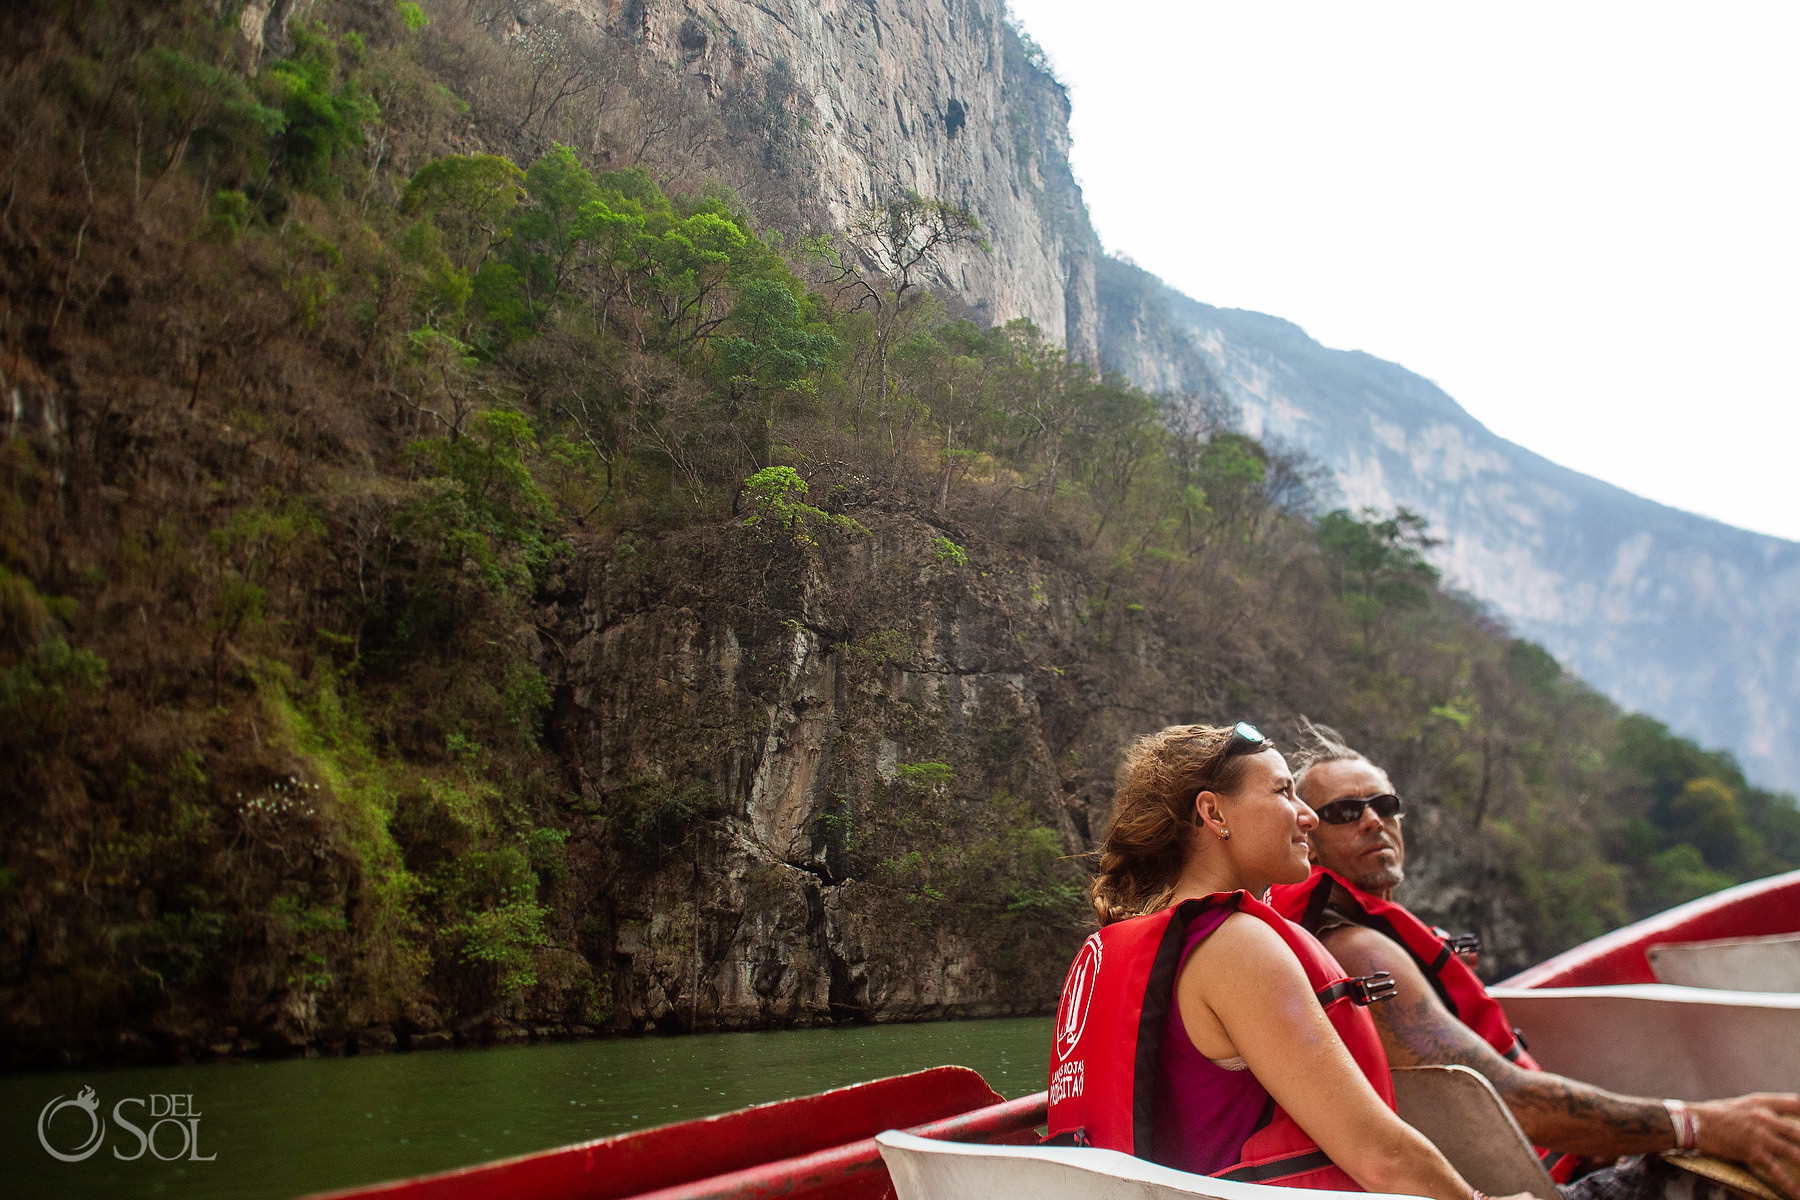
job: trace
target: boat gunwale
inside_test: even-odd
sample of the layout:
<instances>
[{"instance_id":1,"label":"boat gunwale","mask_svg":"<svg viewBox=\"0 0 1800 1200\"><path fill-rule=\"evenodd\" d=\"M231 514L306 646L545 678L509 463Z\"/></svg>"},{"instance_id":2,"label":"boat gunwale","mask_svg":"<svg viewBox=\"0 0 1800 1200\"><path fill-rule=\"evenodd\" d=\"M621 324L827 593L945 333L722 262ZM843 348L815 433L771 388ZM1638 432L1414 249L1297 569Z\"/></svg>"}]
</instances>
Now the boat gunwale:
<instances>
[{"instance_id":1,"label":"boat gunwale","mask_svg":"<svg viewBox=\"0 0 1800 1200\"><path fill-rule=\"evenodd\" d=\"M1751 881L1681 904L1590 940L1491 985L1499 989L1561 988L1656 983L1646 955L1650 946L1673 942L1714 941L1741 933L1721 931L1720 936L1707 936L1707 930L1729 927L1781 901L1790 891L1794 898L1791 912L1786 915L1787 928L1766 930L1767 934L1800 932L1800 869Z\"/></svg>"}]
</instances>

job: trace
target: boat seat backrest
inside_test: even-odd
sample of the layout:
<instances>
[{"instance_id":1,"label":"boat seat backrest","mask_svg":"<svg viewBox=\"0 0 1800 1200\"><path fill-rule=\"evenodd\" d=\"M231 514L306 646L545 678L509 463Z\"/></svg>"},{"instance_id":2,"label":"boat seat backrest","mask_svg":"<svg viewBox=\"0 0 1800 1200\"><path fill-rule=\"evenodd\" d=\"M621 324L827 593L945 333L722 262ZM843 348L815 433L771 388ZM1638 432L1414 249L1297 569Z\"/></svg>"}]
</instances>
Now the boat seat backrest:
<instances>
[{"instance_id":1,"label":"boat seat backrest","mask_svg":"<svg viewBox=\"0 0 1800 1200\"><path fill-rule=\"evenodd\" d=\"M1679 1096L1690 1101L1716 1099L1748 1093L1793 1091L1800 1080L1800 994L1729 991L1660 984L1637 984L1606 987L1491 989L1512 1023L1521 1028L1532 1055L1545 1069L1626 1095Z\"/></svg>"},{"instance_id":2,"label":"boat seat backrest","mask_svg":"<svg viewBox=\"0 0 1800 1200\"><path fill-rule=\"evenodd\" d=\"M1186 1200L1195 1196L1211 1200L1292 1200L1295 1190L1228 1181L1187 1173L1114 1151L1089 1148L1037 1146L1000 1146L931 1140L895 1131L879 1134L876 1140L891 1177L897 1200ZM1306 1190L1306 1200L1385 1200L1380 1194Z\"/></svg>"},{"instance_id":3,"label":"boat seat backrest","mask_svg":"<svg viewBox=\"0 0 1800 1200\"><path fill-rule=\"evenodd\" d=\"M1665 943L1651 946L1645 951L1652 971L1659 983L1696 987L1766 993L1800 993L1800 934L1787 933L1768 936L1735 938L1703 942Z\"/></svg>"},{"instance_id":4,"label":"boat seat backrest","mask_svg":"<svg viewBox=\"0 0 1800 1200\"><path fill-rule=\"evenodd\" d=\"M1465 1066L1420 1066L1392 1071L1398 1114L1434 1144L1471 1185L1493 1196L1529 1192L1545 1197L1554 1195L1554 1186L1537 1155L1491 1083L1479 1073Z\"/></svg>"}]
</instances>

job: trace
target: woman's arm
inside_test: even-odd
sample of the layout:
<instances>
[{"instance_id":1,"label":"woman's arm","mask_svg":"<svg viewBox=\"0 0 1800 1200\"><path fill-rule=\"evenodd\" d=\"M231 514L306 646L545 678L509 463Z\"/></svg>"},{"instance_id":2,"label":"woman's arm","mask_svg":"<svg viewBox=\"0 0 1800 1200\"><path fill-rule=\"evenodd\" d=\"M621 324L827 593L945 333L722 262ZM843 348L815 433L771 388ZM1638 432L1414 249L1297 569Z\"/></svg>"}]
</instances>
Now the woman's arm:
<instances>
[{"instance_id":1,"label":"woman's arm","mask_svg":"<svg viewBox=\"0 0 1800 1200\"><path fill-rule=\"evenodd\" d=\"M1176 983L1177 1002L1191 1039L1201 1052L1214 1060L1240 1054L1263 1087L1339 1167L1369 1191L1429 1196L1437 1200L1470 1200L1471 1188L1434 1147L1381 1101L1336 1033L1314 995L1299 961L1277 933L1255 918L1234 913L1192 954Z\"/></svg>"}]
</instances>

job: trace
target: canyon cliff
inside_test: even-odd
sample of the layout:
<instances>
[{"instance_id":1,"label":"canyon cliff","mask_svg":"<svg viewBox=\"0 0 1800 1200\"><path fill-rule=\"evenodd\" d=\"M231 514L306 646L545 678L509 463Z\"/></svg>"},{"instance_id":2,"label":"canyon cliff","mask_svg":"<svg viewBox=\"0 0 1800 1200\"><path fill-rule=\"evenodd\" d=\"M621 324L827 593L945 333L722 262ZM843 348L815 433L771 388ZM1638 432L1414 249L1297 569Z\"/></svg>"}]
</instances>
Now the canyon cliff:
<instances>
[{"instance_id":1,"label":"canyon cliff","mask_svg":"<svg viewBox=\"0 0 1800 1200\"><path fill-rule=\"evenodd\" d=\"M1432 554L1451 586L1464 590L1624 707L1651 714L1681 733L1734 752L1753 780L1788 792L1800 791L1800 766L1792 752L1800 733L1800 545L1670 508L1563 467L1493 434L1428 379L1366 354L1325 348L1279 317L1207 306L1169 289L1159 289L1184 354L1199 356L1256 436L1300 448L1328 467L1340 503L1386 511L1405 506L1427 517L1442 543Z\"/></svg>"},{"instance_id":2,"label":"canyon cliff","mask_svg":"<svg viewBox=\"0 0 1800 1200\"><path fill-rule=\"evenodd\" d=\"M630 0L122 5L51 21L23 10L0 16L0 100L29 117L0 127L17 188L0 229L0 396L0 1062L359 1052L529 1038L1046 1012L1092 916L1084 892L1129 739L1173 722L1255 720L1291 750L1303 715L1334 723L1386 765L1409 802L1410 902L1428 919L1484 936L1483 969L1499 973L1667 904L1800 861L1800 816L1715 756L1615 707L1441 579L1424 556L1574 662L1559 619L1678 696L1695 668L1643 636L1607 642L1595 612L1654 630L1689 598L1631 500L1492 447L1450 400L1391 364L1323 350L1275 319L1208 310L1100 251L1068 164L1068 97L996 1L824 3ZM876 214L937 212L919 198L968 211L983 237L938 246L898 296L845 233ZM1786 560L1764 549L1717 562L1723 639ZM1325 512L1339 502L1419 507L1443 546L1394 521ZM1676 561L1725 543L1687 525ZM1725 641L1694 643L1729 687Z\"/></svg>"},{"instance_id":3,"label":"canyon cliff","mask_svg":"<svg viewBox=\"0 0 1800 1200\"><path fill-rule=\"evenodd\" d=\"M988 248L960 245L930 259L926 284L965 298L982 317L998 324L1024 317L1079 357L1095 358L1099 338L1095 271L1102 254L1069 164L1069 98L1036 51L1008 25L1002 0L948 0L920 5L897 0L674 1L610 2L575 8L679 71L690 87L715 99L776 80L776 95L798 121L801 151L828 222L841 230L893 195L908 191L963 207L979 220Z\"/></svg>"}]
</instances>

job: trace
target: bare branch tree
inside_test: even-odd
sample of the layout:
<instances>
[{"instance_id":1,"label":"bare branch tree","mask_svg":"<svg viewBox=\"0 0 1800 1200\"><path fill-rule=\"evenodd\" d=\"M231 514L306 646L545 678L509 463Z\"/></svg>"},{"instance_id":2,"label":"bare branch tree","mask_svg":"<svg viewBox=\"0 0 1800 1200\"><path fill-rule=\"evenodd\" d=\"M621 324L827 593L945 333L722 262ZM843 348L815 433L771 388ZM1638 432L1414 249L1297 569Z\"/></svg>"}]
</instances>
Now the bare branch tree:
<instances>
[{"instance_id":1,"label":"bare branch tree","mask_svg":"<svg viewBox=\"0 0 1800 1200\"><path fill-rule=\"evenodd\" d=\"M840 295L854 298L850 308L873 313L879 400L884 410L890 398L889 356L894 332L912 294L921 288L935 259L957 246L972 245L987 253L990 247L981 234L980 221L966 209L906 189L861 216L844 232L847 254L832 246L825 251L832 271L827 283L837 288Z\"/></svg>"}]
</instances>

